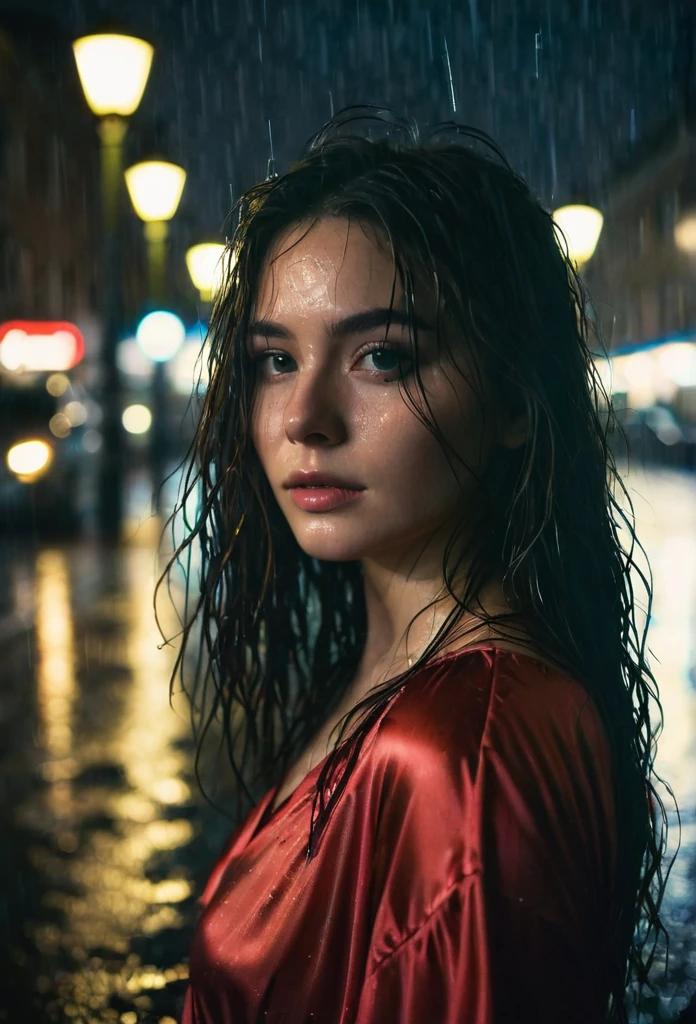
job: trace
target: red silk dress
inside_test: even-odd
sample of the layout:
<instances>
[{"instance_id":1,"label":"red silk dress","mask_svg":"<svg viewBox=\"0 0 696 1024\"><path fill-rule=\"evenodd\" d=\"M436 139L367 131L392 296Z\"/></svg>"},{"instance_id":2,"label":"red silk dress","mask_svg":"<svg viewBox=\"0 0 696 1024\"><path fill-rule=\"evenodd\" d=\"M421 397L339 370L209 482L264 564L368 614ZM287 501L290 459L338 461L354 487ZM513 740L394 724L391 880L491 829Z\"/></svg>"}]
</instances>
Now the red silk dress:
<instances>
[{"instance_id":1,"label":"red silk dress","mask_svg":"<svg viewBox=\"0 0 696 1024\"><path fill-rule=\"evenodd\" d=\"M264 822L278 786L268 793L234 832L207 883L193 940L182 1024L307 1024L601 1024L610 987L604 943L613 917L616 828L606 736L595 706L579 683L530 655L484 645L446 654L414 676L390 702L368 733L350 780L308 865L306 857L313 789L323 761L316 765L291 796Z\"/></svg>"}]
</instances>

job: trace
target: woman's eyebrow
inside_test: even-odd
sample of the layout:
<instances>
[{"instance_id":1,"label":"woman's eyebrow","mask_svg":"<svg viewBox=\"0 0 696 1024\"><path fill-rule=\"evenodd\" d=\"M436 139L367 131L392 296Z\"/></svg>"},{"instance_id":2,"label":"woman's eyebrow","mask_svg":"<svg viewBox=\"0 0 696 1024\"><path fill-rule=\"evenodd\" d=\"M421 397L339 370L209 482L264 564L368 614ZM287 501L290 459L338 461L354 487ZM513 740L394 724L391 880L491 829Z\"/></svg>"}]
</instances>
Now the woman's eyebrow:
<instances>
[{"instance_id":1,"label":"woman's eyebrow","mask_svg":"<svg viewBox=\"0 0 696 1024\"><path fill-rule=\"evenodd\" d=\"M417 312L410 317L406 312L386 307L377 307L348 315L329 324L329 336L336 337L365 332L387 325L408 326L413 323L417 330L428 331L434 330ZM293 333L281 324L272 320L259 319L249 325L248 335L291 340L295 337Z\"/></svg>"}]
</instances>

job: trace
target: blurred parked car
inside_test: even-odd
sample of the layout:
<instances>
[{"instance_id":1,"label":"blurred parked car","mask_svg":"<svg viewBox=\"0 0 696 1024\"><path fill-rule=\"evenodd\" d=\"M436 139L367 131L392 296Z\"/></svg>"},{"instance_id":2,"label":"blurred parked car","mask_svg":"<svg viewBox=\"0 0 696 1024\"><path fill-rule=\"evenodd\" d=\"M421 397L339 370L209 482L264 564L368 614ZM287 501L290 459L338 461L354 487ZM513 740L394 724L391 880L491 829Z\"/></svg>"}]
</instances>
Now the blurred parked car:
<instances>
[{"instance_id":1,"label":"blurred parked car","mask_svg":"<svg viewBox=\"0 0 696 1024\"><path fill-rule=\"evenodd\" d=\"M13 535L36 531L43 533L74 532L80 528L82 518L83 474L86 457L83 440L87 411L79 391L62 375L65 385L61 394L51 393L48 374L0 374L0 529L5 539L11 539ZM62 384L52 389L58 391ZM58 375L52 376L54 383Z\"/></svg>"},{"instance_id":2,"label":"blurred parked car","mask_svg":"<svg viewBox=\"0 0 696 1024\"><path fill-rule=\"evenodd\" d=\"M696 427L683 421L670 407L659 405L655 405L645 409L631 409L625 408L619 411L618 417L627 435L631 454L647 464L652 463L690 470L696 469Z\"/></svg>"}]
</instances>

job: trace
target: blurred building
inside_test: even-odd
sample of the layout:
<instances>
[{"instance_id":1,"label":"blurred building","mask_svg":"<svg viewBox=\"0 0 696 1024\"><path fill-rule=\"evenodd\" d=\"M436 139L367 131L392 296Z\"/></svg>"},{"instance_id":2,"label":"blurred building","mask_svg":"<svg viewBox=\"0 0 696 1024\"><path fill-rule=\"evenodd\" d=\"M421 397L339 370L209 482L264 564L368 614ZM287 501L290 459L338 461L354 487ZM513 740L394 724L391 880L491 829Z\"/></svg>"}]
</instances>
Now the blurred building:
<instances>
[{"instance_id":1,"label":"blurred building","mask_svg":"<svg viewBox=\"0 0 696 1024\"><path fill-rule=\"evenodd\" d=\"M679 112L636 145L610 181L602 207L605 222L597 249L585 274L605 341L612 354L611 391L633 450L648 460L696 469L696 149L693 120ZM677 234L686 217L695 214L691 252L677 244Z\"/></svg>"},{"instance_id":2,"label":"blurred building","mask_svg":"<svg viewBox=\"0 0 696 1024\"><path fill-rule=\"evenodd\" d=\"M610 184L602 211L605 217L602 235L587 275L607 341L613 349L627 343L638 344L696 329L696 254L689 255L678 248L675 242L675 227L691 197L688 176L693 171L692 156L693 139L681 117L676 117L643 140L617 170Z\"/></svg>"},{"instance_id":3,"label":"blurred building","mask_svg":"<svg viewBox=\"0 0 696 1024\"><path fill-rule=\"evenodd\" d=\"M69 39L51 19L16 15L0 17L0 173L3 184L0 197L0 319L55 319L75 321L83 329L89 348L97 344L93 336L96 324L99 211L98 194L99 176L98 151L70 63L73 59Z\"/></svg>"}]
</instances>

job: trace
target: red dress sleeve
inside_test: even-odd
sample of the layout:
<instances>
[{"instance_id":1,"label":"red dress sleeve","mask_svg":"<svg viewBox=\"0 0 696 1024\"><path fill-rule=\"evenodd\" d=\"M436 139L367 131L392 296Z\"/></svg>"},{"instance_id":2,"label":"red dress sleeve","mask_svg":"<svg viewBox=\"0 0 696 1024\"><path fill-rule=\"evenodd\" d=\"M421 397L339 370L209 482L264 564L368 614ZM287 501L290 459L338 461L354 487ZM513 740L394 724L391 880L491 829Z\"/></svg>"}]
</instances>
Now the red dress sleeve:
<instances>
[{"instance_id":1,"label":"red dress sleeve","mask_svg":"<svg viewBox=\"0 0 696 1024\"><path fill-rule=\"evenodd\" d=\"M579 684L550 672L546 682L536 667L527 684L521 671L507 659L493 667L497 677L489 695L480 743L463 743L460 718L448 712L448 686L430 694L427 717L407 700L396 706L380 733L383 794L375 885L380 893L356 1024L437 1022L441 1024L599 1024L604 1020L608 990L604 941L610 921L615 838L608 749L598 713Z\"/></svg>"}]
</instances>

